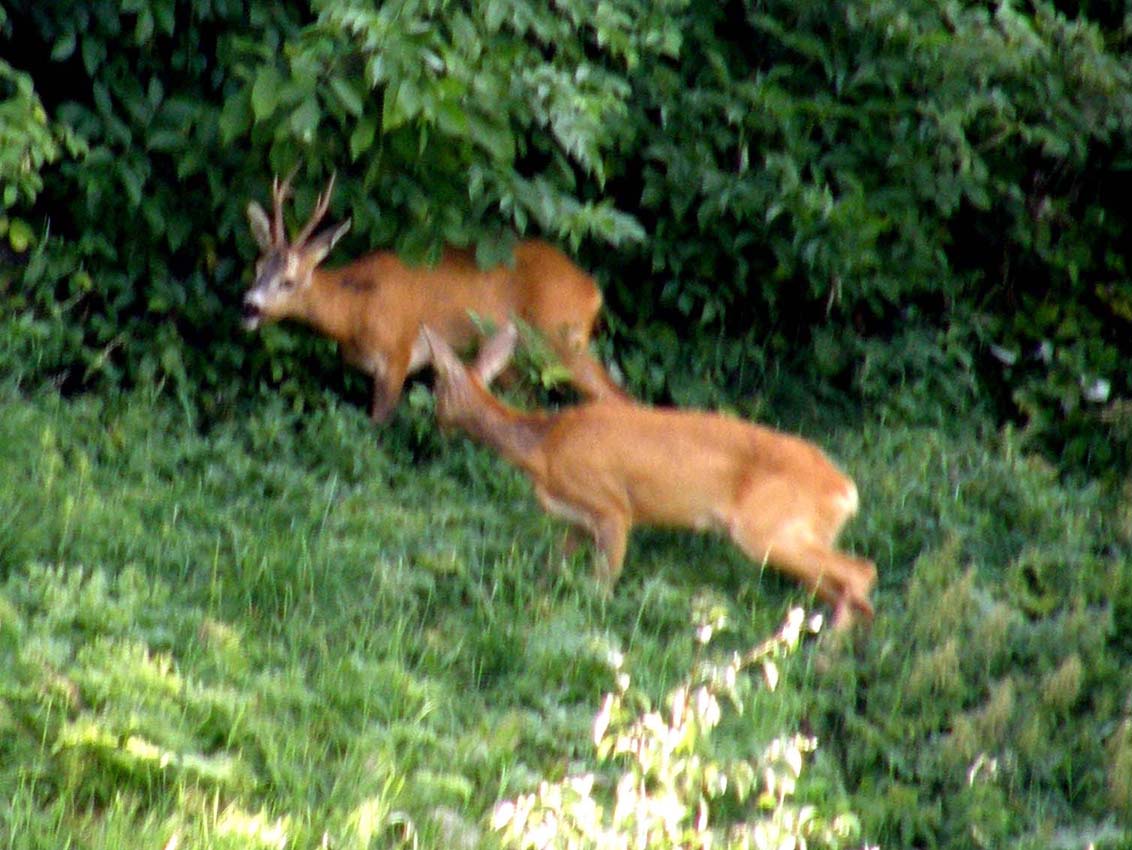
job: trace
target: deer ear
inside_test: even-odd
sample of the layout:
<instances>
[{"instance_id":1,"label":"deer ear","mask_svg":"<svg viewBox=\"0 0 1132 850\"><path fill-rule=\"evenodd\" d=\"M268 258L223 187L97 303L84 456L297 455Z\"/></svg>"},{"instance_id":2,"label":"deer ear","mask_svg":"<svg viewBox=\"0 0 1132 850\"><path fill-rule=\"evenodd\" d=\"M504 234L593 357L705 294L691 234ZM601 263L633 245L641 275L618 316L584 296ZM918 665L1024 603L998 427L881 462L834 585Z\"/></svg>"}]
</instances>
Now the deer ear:
<instances>
[{"instance_id":1,"label":"deer ear","mask_svg":"<svg viewBox=\"0 0 1132 850\"><path fill-rule=\"evenodd\" d=\"M265 252L274 247L271 232L271 225L269 217L259 202L251 201L247 207L246 213L253 236L260 249Z\"/></svg>"},{"instance_id":2,"label":"deer ear","mask_svg":"<svg viewBox=\"0 0 1132 850\"><path fill-rule=\"evenodd\" d=\"M508 364L513 353L517 339L517 328L513 322L509 322L482 346L473 369L475 373L486 387Z\"/></svg>"},{"instance_id":3,"label":"deer ear","mask_svg":"<svg viewBox=\"0 0 1132 850\"><path fill-rule=\"evenodd\" d=\"M316 265L322 262L341 238L351 229L352 219L347 219L341 223L324 230L310 240L306 245L306 249Z\"/></svg>"}]
</instances>

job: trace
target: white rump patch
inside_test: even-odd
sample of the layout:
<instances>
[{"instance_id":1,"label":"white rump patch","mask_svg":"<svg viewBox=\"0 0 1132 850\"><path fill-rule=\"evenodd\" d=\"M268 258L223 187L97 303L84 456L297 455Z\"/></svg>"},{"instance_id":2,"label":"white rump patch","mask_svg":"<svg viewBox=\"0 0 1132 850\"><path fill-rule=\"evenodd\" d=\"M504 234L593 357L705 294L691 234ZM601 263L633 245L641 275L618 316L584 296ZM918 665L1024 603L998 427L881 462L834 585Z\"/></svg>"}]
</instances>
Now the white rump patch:
<instances>
[{"instance_id":1,"label":"white rump patch","mask_svg":"<svg viewBox=\"0 0 1132 850\"><path fill-rule=\"evenodd\" d=\"M835 503L837 507L844 511L846 516L852 516L857 513L859 506L859 497L857 488L853 482L848 482L847 487L837 499Z\"/></svg>"}]
</instances>

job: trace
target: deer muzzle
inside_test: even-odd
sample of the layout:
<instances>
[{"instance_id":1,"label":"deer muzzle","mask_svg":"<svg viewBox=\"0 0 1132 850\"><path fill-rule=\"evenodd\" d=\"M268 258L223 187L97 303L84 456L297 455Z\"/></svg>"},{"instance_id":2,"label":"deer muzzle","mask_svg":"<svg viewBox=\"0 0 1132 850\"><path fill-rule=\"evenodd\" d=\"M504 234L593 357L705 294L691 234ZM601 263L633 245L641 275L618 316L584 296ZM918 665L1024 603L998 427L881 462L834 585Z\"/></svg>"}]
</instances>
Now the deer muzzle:
<instances>
[{"instance_id":1,"label":"deer muzzle","mask_svg":"<svg viewBox=\"0 0 1132 850\"><path fill-rule=\"evenodd\" d=\"M258 303L250 297L246 297L242 303L241 314L241 323L245 330L250 331L256 330L262 322L262 311Z\"/></svg>"}]
</instances>

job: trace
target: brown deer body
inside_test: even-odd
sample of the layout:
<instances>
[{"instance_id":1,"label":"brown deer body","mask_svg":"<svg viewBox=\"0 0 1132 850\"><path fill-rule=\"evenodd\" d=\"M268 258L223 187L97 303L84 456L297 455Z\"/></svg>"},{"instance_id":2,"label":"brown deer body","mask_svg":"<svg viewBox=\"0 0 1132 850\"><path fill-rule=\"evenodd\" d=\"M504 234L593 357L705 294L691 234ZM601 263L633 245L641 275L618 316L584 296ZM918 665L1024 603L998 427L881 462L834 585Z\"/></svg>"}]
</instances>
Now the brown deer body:
<instances>
[{"instance_id":1,"label":"brown deer body","mask_svg":"<svg viewBox=\"0 0 1132 850\"><path fill-rule=\"evenodd\" d=\"M637 524L723 531L751 560L772 565L803 583L833 608L835 626L846 627L856 614L873 617L869 595L877 577L874 564L836 551L834 543L843 525L857 511L857 488L817 447L797 437L715 413L654 408L627 402L592 401L554 413L521 413L501 403L487 391L487 384L508 358L516 336L511 325L485 345L475 369L467 370L441 338L425 329L436 372L437 415L443 425L456 427L497 450L529 476L544 509L588 530L600 551L598 577L610 587L620 574L630 530Z\"/></svg>"},{"instance_id":2,"label":"brown deer body","mask_svg":"<svg viewBox=\"0 0 1132 850\"><path fill-rule=\"evenodd\" d=\"M259 203L250 203L246 214L262 254L256 265L256 280L243 299L244 326L251 331L266 322L292 318L337 341L345 360L374 379L370 414L375 422L387 419L397 404L406 377L428 363L428 352L419 331L425 323L451 346L465 348L479 336L473 315L499 326L516 316L540 331L571 374L572 383L589 398L624 397L597 360L588 353L588 345L603 299L594 281L556 248L540 240L522 240L515 249L513 265L479 269L472 252L448 249L435 267L411 267L389 251L377 251L339 268L325 269L318 267L350 225L350 220L311 236L329 206L333 178L301 233L289 244L284 231L282 205L289 191L290 178L273 186L274 217L270 220Z\"/></svg>"}]
</instances>

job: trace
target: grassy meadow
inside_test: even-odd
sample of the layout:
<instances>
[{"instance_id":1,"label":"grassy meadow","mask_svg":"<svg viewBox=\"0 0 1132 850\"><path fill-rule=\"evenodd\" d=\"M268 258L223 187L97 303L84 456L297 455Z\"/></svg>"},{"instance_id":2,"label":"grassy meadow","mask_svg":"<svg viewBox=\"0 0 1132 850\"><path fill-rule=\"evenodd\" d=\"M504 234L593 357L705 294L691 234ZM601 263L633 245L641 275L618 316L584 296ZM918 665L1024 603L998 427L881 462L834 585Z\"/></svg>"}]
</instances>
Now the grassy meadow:
<instances>
[{"instance_id":1,"label":"grassy meadow","mask_svg":"<svg viewBox=\"0 0 1132 850\"><path fill-rule=\"evenodd\" d=\"M377 433L359 410L333 398L301 418L270 402L249 417L201 427L178 406L147 392L73 398L0 389L0 837L4 848L337 848L498 846L491 814L500 803L580 772L597 772L597 796L611 792L619 761L596 756L591 731L604 697L628 673L635 707L659 706L704 655L746 650L775 632L793 606L811 604L800 589L709 537L657 531L635 533L620 586L606 599L589 580L589 550L561 557L562 524L542 516L526 481L487 452L433 430L426 391L413 391L392 426ZM840 843L898 848L1132 848L1132 500L1127 489L1065 478L1006 432L871 423L796 426L835 456L860 484L863 510L844 536L847 547L875 559L881 574L874 627L846 639L822 632L777 660L777 688L757 687L715 732L704 758L730 764L752 757L778 736L804 731L818 742L798 778L794 799L826 816L853 815L860 827ZM736 822L774 803L739 797L712 810ZM707 607L721 629L705 649L696 638L697 613Z\"/></svg>"}]
</instances>

